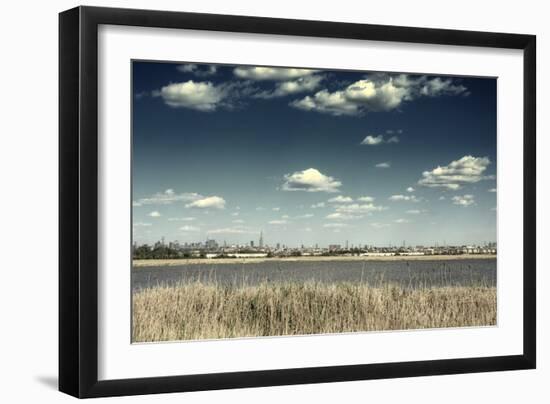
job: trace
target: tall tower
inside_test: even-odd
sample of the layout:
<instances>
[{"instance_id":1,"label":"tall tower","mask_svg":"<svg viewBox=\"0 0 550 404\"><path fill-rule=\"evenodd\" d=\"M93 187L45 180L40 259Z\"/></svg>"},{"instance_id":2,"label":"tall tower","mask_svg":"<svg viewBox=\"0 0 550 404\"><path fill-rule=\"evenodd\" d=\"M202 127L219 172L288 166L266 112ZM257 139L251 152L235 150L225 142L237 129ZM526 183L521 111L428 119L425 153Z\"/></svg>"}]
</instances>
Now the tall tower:
<instances>
[{"instance_id":1,"label":"tall tower","mask_svg":"<svg viewBox=\"0 0 550 404\"><path fill-rule=\"evenodd\" d=\"M263 248L264 244L263 236L263 232L261 230L259 240L259 247L262 248Z\"/></svg>"}]
</instances>

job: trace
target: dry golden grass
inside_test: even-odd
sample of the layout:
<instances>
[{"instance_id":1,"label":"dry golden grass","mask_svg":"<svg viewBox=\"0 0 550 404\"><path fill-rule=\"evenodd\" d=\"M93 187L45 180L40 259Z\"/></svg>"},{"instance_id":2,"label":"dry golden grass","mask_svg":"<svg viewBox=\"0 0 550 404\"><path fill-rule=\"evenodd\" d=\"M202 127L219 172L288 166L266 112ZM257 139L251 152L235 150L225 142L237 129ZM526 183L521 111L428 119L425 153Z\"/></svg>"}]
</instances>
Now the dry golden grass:
<instances>
[{"instance_id":1,"label":"dry golden grass","mask_svg":"<svg viewBox=\"0 0 550 404\"><path fill-rule=\"evenodd\" d=\"M362 283L266 283L254 286L227 286L197 282L172 286L161 286L135 292L133 296L133 342L140 342L261 336L273 336L387 330L496 325L496 287L445 287L418 289L410 289L392 285L375 287Z\"/></svg>"}]
</instances>

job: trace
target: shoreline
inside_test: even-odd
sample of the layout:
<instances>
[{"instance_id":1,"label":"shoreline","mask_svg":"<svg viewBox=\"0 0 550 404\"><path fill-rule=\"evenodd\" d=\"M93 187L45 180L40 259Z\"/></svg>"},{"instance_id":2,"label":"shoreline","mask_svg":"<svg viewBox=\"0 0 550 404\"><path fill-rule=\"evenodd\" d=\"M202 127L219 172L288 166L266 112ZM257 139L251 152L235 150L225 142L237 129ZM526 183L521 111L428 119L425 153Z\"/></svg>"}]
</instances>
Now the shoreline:
<instances>
[{"instance_id":1,"label":"shoreline","mask_svg":"<svg viewBox=\"0 0 550 404\"><path fill-rule=\"evenodd\" d=\"M193 265L208 264L212 265L229 264L247 264L267 262L327 262L350 261L364 262L381 261L446 261L459 260L482 259L496 259L497 255L481 254L464 254L460 255L432 255L410 256L322 256L300 257L268 258L209 258L158 259L138 260L132 260L132 268L173 266L184 265Z\"/></svg>"}]
</instances>

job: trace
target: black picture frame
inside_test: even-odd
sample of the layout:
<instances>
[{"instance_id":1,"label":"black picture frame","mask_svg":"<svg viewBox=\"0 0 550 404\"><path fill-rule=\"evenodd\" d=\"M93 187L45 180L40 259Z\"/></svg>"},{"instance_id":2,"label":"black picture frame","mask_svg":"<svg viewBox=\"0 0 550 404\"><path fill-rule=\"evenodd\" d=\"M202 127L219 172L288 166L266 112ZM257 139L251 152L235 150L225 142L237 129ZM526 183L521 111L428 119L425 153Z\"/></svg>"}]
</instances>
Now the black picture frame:
<instances>
[{"instance_id":1,"label":"black picture frame","mask_svg":"<svg viewBox=\"0 0 550 404\"><path fill-rule=\"evenodd\" d=\"M92 7L78 7L59 14L59 268L59 391L81 398L175 392L391 378L526 369L534 369L536 365L536 210L536 36L528 35L404 27L286 19ZM98 381L98 185L98 28L99 24L285 35L382 41L518 49L523 51L524 71L523 81L524 197L523 272L523 351L521 355L489 357L288 369Z\"/></svg>"}]
</instances>

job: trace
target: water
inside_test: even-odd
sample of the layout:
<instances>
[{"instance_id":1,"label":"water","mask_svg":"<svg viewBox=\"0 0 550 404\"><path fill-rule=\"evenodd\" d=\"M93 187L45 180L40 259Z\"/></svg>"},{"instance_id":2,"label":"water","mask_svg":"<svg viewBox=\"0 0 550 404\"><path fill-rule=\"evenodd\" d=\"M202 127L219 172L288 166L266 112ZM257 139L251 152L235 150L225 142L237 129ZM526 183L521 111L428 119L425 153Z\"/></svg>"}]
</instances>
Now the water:
<instances>
[{"instance_id":1,"label":"water","mask_svg":"<svg viewBox=\"0 0 550 404\"><path fill-rule=\"evenodd\" d=\"M330 283L341 281L362 282L374 285L393 283L405 287L468 286L477 285L496 286L496 259L461 259L445 261L438 260L384 261L268 261L255 263L201 264L186 264L175 266L143 267L132 269L132 286L134 290L160 285L168 285L181 282L191 282L199 280L206 282L215 282L225 285L252 285L264 282L296 281L301 282L313 281Z\"/></svg>"}]
</instances>

